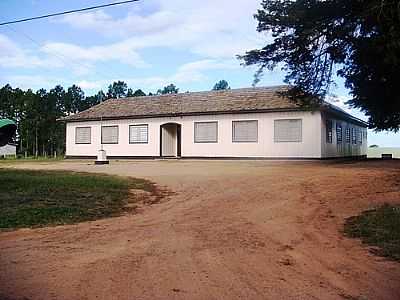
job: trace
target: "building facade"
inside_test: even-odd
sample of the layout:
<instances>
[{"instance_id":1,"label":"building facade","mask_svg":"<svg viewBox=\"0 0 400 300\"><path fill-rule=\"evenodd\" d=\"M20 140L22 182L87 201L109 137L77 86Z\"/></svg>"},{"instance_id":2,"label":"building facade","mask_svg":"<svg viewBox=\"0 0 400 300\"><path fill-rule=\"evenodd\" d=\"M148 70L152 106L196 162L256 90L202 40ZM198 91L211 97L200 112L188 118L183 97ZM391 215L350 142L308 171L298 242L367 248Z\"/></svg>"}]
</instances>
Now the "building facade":
<instances>
[{"instance_id":1,"label":"building facade","mask_svg":"<svg viewBox=\"0 0 400 300\"><path fill-rule=\"evenodd\" d=\"M105 150L109 158L144 158L171 157L194 158L248 158L295 159L365 156L367 148L367 134L365 123L332 106L312 111L303 109L276 93L283 88L259 88L184 94L127 99L109 100L84 112L66 118L66 157L71 158L95 157L100 149Z\"/></svg>"}]
</instances>

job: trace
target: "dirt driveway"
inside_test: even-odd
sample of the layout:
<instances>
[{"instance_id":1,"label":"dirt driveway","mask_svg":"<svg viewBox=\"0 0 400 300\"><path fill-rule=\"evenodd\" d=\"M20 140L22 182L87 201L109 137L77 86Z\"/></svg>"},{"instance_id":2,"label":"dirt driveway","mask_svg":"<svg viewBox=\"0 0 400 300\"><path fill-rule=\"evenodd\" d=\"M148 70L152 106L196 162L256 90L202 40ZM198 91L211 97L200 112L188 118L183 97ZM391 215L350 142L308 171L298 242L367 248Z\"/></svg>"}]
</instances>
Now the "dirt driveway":
<instances>
[{"instance_id":1,"label":"dirt driveway","mask_svg":"<svg viewBox=\"0 0 400 300\"><path fill-rule=\"evenodd\" d=\"M287 299L400 299L400 265L372 255L358 241L345 238L340 233L344 218L383 202L400 202L400 162L368 162L346 163L318 162L216 161L149 161L113 162L108 166L95 166L88 162L76 161L53 164L22 164L13 167L60 169L106 173L148 178L176 193L162 203L146 208L138 214L75 225L0 233L0 299Z\"/></svg>"}]
</instances>

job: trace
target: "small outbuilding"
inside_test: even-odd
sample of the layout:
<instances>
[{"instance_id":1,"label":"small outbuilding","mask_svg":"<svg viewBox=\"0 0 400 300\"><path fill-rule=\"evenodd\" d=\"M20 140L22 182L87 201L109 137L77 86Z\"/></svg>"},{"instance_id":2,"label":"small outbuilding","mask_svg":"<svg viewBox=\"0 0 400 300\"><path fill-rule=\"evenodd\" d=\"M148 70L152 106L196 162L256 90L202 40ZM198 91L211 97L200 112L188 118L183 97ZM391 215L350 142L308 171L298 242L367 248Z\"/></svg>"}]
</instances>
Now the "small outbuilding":
<instances>
[{"instance_id":1,"label":"small outbuilding","mask_svg":"<svg viewBox=\"0 0 400 300\"><path fill-rule=\"evenodd\" d=\"M0 158L4 158L8 156L16 156L16 148L17 148L15 144L7 144L3 146L0 146Z\"/></svg>"},{"instance_id":2,"label":"small outbuilding","mask_svg":"<svg viewBox=\"0 0 400 300\"><path fill-rule=\"evenodd\" d=\"M125 98L107 100L89 109L63 119L66 123L66 158L95 158L99 149L104 149L109 158L149 158L170 157L193 158L244 158L297 159L347 157L365 157L367 150L367 123L328 103L323 103L318 109L310 110L303 108L281 95L287 86L238 89Z\"/></svg>"},{"instance_id":3,"label":"small outbuilding","mask_svg":"<svg viewBox=\"0 0 400 300\"><path fill-rule=\"evenodd\" d=\"M16 145L12 143L12 139L15 134L15 132L17 128L16 124L12 120L6 119L0 119L0 159L1 157L12 156L16 156Z\"/></svg>"}]
</instances>

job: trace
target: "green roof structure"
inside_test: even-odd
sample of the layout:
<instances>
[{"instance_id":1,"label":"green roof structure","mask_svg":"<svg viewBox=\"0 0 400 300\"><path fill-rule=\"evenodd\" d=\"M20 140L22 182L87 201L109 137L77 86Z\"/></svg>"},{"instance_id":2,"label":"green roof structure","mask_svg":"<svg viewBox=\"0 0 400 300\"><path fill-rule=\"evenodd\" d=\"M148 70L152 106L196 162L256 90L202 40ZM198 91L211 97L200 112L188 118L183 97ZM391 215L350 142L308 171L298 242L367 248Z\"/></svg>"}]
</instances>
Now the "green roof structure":
<instances>
[{"instance_id":1,"label":"green roof structure","mask_svg":"<svg viewBox=\"0 0 400 300\"><path fill-rule=\"evenodd\" d=\"M0 119L0 146L3 146L10 142L15 133L17 128L16 124L12 120L6 119Z\"/></svg>"}]
</instances>

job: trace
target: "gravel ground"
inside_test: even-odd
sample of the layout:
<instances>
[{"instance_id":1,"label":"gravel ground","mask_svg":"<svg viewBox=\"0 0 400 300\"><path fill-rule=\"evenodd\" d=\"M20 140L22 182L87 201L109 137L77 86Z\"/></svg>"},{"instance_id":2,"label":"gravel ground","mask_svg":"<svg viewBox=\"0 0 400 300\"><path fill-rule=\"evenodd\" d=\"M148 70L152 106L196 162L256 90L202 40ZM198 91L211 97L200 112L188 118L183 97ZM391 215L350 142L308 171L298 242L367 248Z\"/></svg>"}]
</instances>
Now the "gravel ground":
<instances>
[{"instance_id":1,"label":"gravel ground","mask_svg":"<svg viewBox=\"0 0 400 300\"><path fill-rule=\"evenodd\" d=\"M400 264L372 255L359 241L346 238L341 234L345 218L382 203L400 203L400 161L323 162L217 161L172 161L112 161L109 166L94 166L90 161L69 161L54 163L26 163L9 165L15 168L46 169L59 169L105 173L146 178L173 192L159 204L144 207L136 214L74 225L0 232L0 299L274 299L400 299Z\"/></svg>"}]
</instances>

